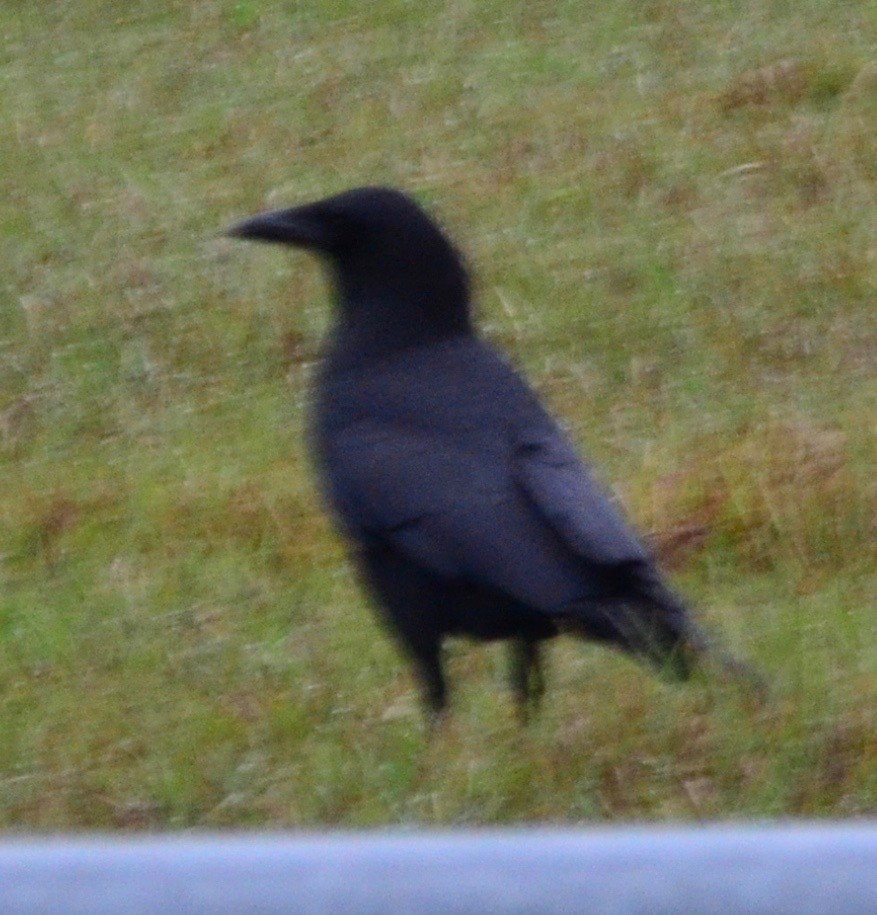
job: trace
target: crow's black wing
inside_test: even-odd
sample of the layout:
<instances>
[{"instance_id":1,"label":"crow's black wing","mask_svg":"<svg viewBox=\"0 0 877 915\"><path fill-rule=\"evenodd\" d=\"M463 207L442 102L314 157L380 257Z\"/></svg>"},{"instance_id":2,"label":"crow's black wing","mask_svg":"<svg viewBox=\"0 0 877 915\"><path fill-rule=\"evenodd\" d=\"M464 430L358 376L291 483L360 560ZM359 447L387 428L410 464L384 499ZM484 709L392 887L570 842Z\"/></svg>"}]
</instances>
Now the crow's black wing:
<instances>
[{"instance_id":1,"label":"crow's black wing","mask_svg":"<svg viewBox=\"0 0 877 915\"><path fill-rule=\"evenodd\" d=\"M559 429L547 424L541 428L522 433L514 458L514 477L536 509L573 551L589 562L604 565L616 565L649 561L649 555Z\"/></svg>"},{"instance_id":2,"label":"crow's black wing","mask_svg":"<svg viewBox=\"0 0 877 915\"><path fill-rule=\"evenodd\" d=\"M513 477L509 442L493 448L475 448L459 438L365 419L334 433L324 455L324 476L331 502L344 527L356 542L375 538L433 574L469 581L549 613L587 595L589 586L584 563L553 529L547 511L535 509Z\"/></svg>"},{"instance_id":3,"label":"crow's black wing","mask_svg":"<svg viewBox=\"0 0 877 915\"><path fill-rule=\"evenodd\" d=\"M343 526L354 539L373 537L405 549L410 557L437 574L460 575L457 553L446 535L439 535L438 519L445 519L444 527L448 529L467 503L477 505L496 496L498 482L490 477L485 466L455 441L434 437L421 430L415 432L393 424L370 420L363 420L334 433L324 455L323 474L330 500Z\"/></svg>"}]
</instances>

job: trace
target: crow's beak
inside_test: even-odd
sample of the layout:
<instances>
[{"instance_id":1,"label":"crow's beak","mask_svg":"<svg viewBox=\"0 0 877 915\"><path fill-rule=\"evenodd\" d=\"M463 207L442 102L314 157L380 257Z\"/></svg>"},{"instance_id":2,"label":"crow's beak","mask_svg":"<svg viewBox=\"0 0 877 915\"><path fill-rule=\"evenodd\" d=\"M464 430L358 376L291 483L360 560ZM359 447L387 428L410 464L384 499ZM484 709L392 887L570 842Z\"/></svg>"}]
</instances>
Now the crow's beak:
<instances>
[{"instance_id":1,"label":"crow's beak","mask_svg":"<svg viewBox=\"0 0 877 915\"><path fill-rule=\"evenodd\" d=\"M226 230L225 235L232 237L285 244L328 251L333 241L325 222L308 212L308 208L293 208L262 213L236 223Z\"/></svg>"}]
</instances>

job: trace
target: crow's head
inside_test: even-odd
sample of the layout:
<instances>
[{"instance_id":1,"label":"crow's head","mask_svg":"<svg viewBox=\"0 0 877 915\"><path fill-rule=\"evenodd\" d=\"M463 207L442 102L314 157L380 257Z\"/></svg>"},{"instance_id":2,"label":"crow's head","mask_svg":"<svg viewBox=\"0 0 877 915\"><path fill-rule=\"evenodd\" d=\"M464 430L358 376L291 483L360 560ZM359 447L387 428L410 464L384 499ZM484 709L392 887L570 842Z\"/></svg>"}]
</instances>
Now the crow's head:
<instances>
[{"instance_id":1,"label":"crow's head","mask_svg":"<svg viewBox=\"0 0 877 915\"><path fill-rule=\"evenodd\" d=\"M429 315L468 324L469 283L462 260L442 231L410 197L395 189L366 186L302 206L259 214L232 226L227 234L235 237L281 243L313 250L329 263L343 310L353 314L388 312Z\"/></svg>"}]
</instances>

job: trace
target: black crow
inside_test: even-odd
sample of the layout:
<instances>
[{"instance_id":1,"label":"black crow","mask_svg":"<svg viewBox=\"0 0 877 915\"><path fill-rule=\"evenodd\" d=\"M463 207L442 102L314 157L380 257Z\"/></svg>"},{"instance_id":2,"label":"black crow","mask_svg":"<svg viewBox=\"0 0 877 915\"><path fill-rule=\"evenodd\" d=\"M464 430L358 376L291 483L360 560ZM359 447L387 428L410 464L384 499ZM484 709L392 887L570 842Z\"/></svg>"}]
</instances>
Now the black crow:
<instances>
[{"instance_id":1,"label":"black crow","mask_svg":"<svg viewBox=\"0 0 877 915\"><path fill-rule=\"evenodd\" d=\"M744 666L714 645L659 574L654 561L575 452L567 438L520 375L473 329L468 276L460 257L444 234L413 200L395 189L365 186L304 206L260 214L232 226L228 235L312 249L325 260L334 284L337 313L317 382L312 424L313 444L325 494L336 519L352 547L356 565L395 635L415 664L430 712L440 714L448 700L441 660L442 640L455 635L512 641L512 684L524 717L544 690L539 642L565 631L621 648L684 680L707 653L741 672Z\"/></svg>"}]
</instances>

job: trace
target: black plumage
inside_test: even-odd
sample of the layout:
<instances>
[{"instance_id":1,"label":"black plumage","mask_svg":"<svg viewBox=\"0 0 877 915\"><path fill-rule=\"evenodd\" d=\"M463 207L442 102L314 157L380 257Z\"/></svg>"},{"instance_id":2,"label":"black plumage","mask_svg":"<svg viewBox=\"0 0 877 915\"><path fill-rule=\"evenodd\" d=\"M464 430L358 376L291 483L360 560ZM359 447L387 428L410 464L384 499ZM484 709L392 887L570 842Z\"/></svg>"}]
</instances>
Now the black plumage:
<instances>
[{"instance_id":1,"label":"black plumage","mask_svg":"<svg viewBox=\"0 0 877 915\"><path fill-rule=\"evenodd\" d=\"M229 229L232 236L295 245L315 251L329 264L338 310L317 382L312 425L313 445L329 506L351 545L356 564L389 625L415 663L430 710L440 713L448 699L441 661L441 642L450 635L512 640L512 681L524 715L544 689L538 643L565 630L612 645L647 659L669 674L685 679L699 659L708 653L740 671L744 666L712 645L681 601L667 588L650 556L521 376L472 329L468 278L461 259L440 229L406 194L387 188L361 188L301 207L258 215Z\"/></svg>"}]
</instances>

